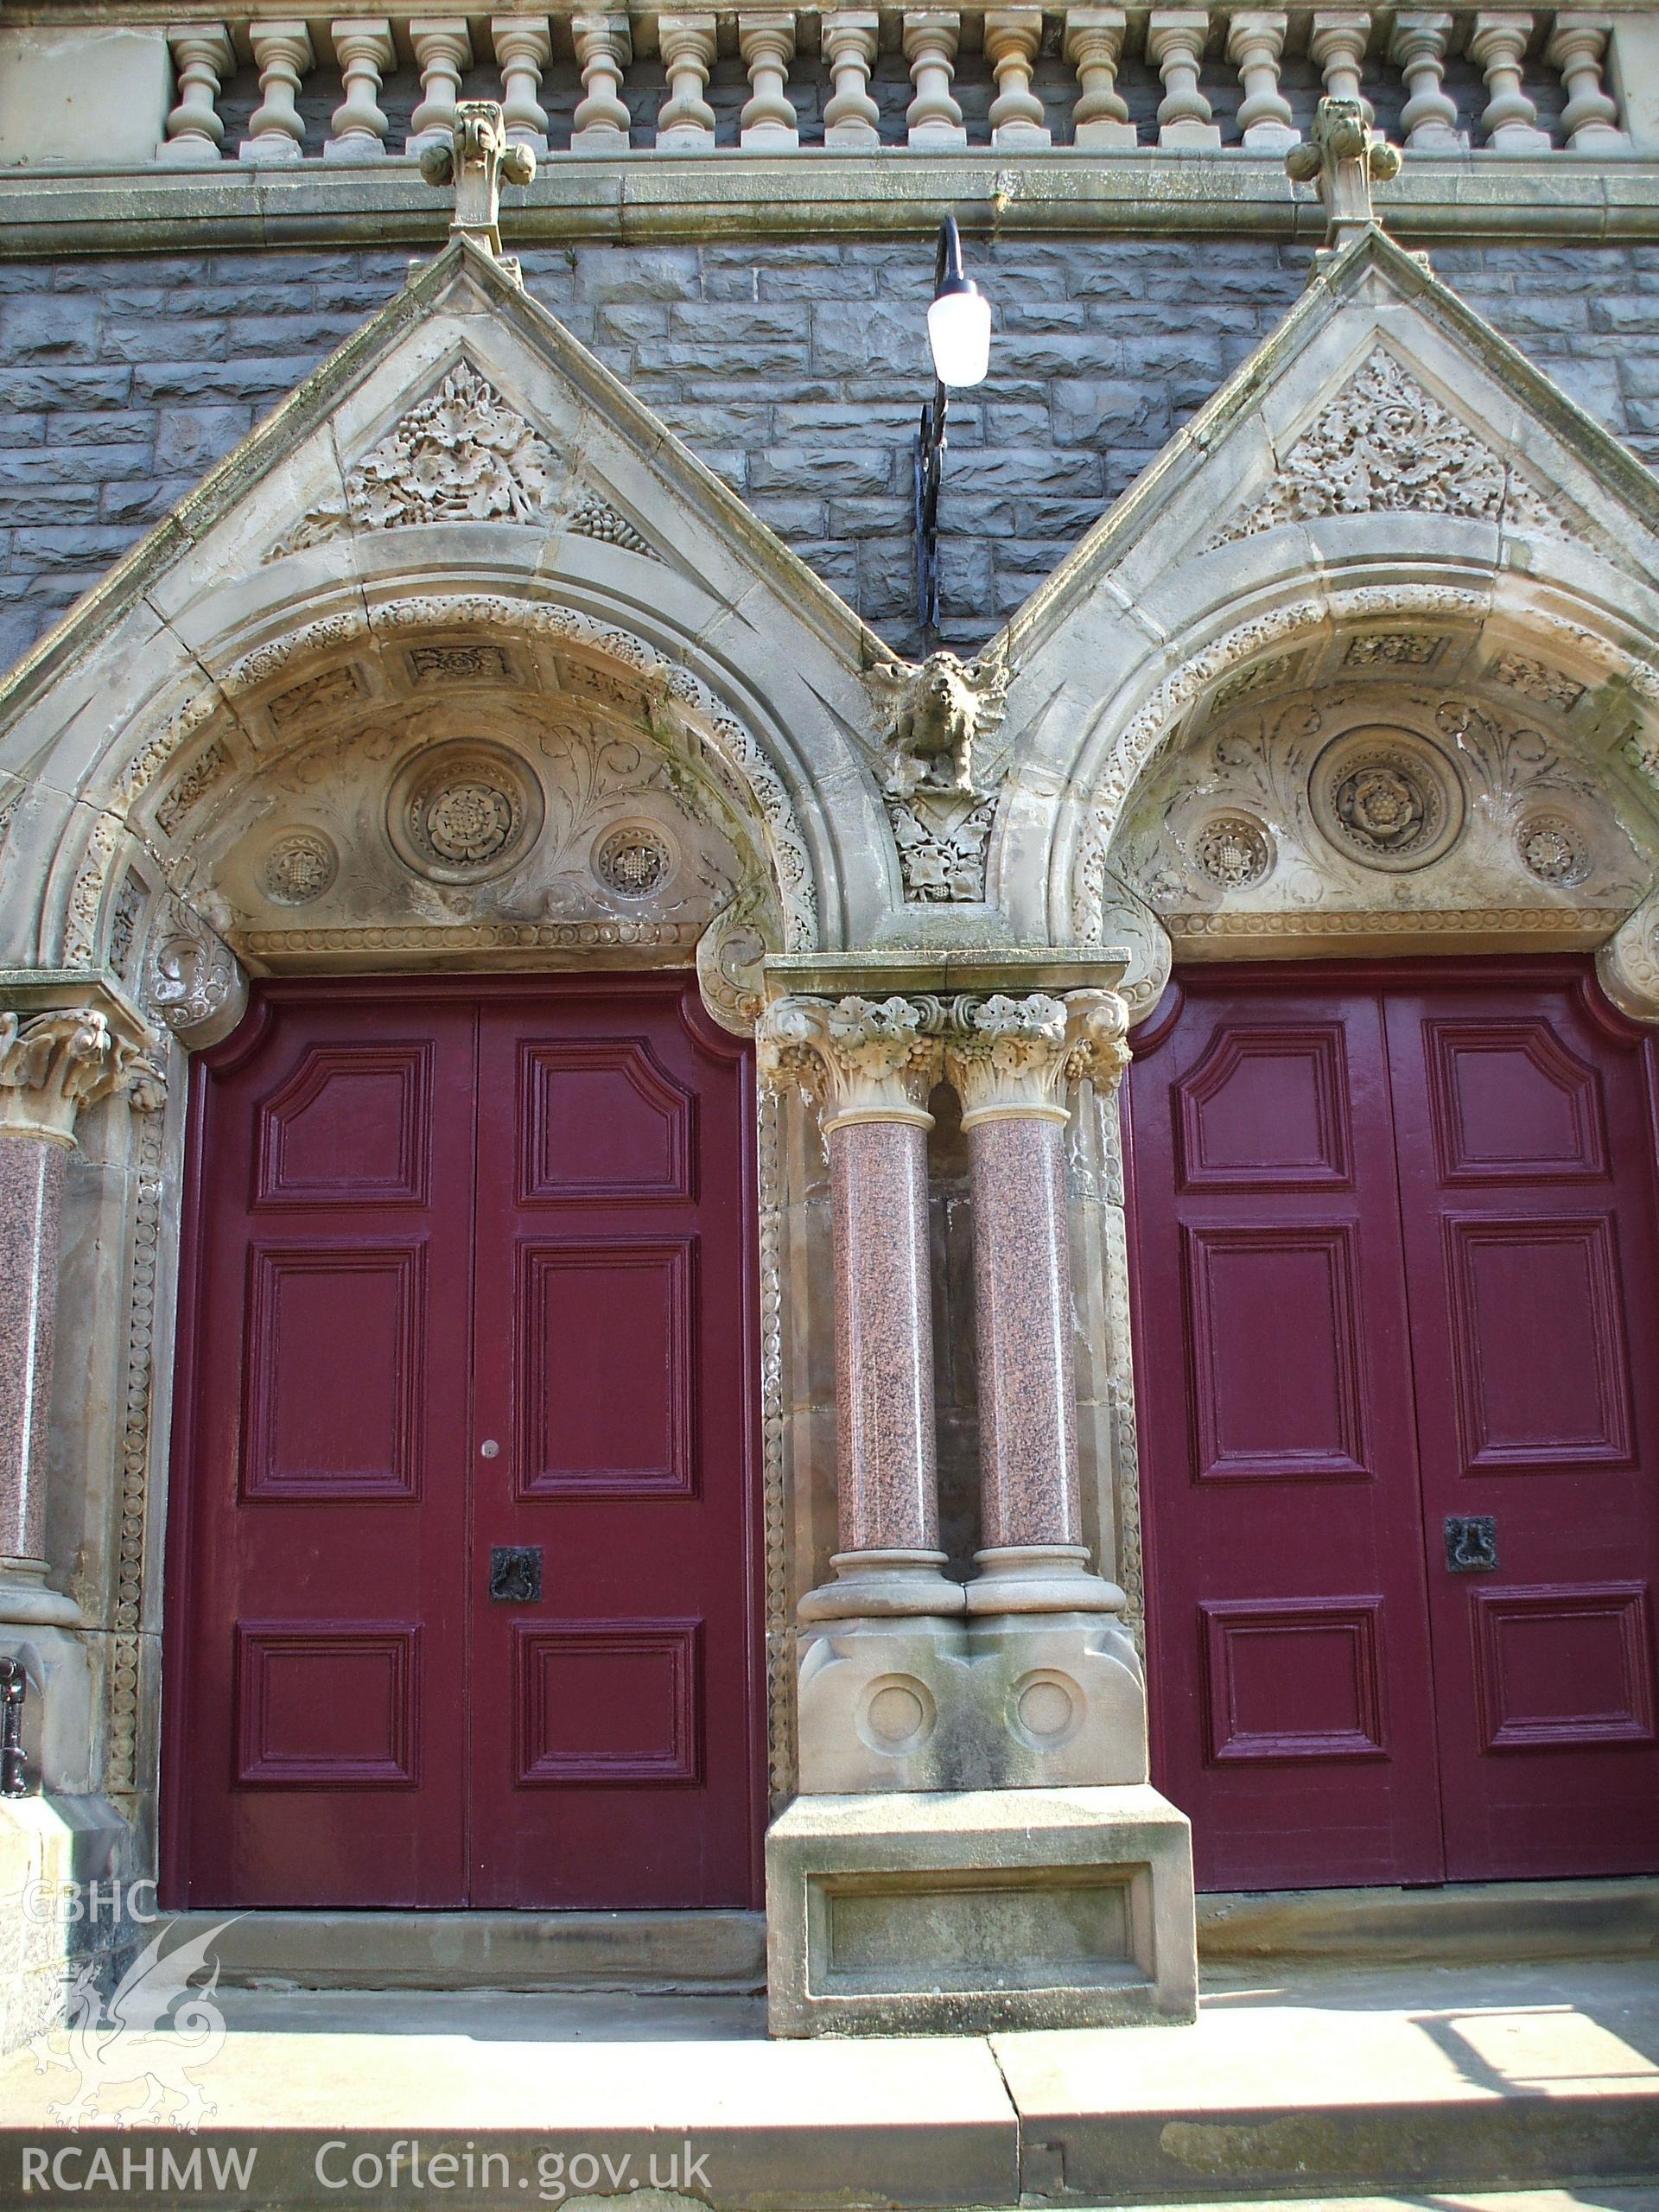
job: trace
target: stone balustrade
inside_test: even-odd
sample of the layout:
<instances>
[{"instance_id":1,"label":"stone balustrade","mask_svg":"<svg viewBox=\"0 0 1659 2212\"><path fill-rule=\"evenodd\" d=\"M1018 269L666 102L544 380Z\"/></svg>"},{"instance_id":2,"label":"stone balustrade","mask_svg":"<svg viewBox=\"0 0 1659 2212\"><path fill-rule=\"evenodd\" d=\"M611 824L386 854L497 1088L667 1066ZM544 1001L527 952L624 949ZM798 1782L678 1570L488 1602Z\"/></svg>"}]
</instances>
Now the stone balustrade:
<instances>
[{"instance_id":1,"label":"stone balustrade","mask_svg":"<svg viewBox=\"0 0 1659 2212\"><path fill-rule=\"evenodd\" d=\"M1615 156L1659 150L1659 15L1628 7L1535 11L1473 7L1277 10L1259 7L747 8L715 12L359 13L312 16L260 9L213 17L184 0L189 20L127 8L117 34L94 6L9 9L3 69L41 86L55 54L65 70L97 73L99 41L118 36L130 106L144 78L133 56L147 40L162 93L155 162L207 170L226 164L369 163L410 158L448 132L459 98L500 99L512 138L556 159L683 152L932 151L985 146L1012 155L1218 151L1276 158L1306 133L1322 93L1359 99L1387 136L1414 155ZM19 157L16 129L0 129L0 164L54 158L51 149ZM89 168L122 159L118 151L87 155Z\"/></svg>"}]
</instances>

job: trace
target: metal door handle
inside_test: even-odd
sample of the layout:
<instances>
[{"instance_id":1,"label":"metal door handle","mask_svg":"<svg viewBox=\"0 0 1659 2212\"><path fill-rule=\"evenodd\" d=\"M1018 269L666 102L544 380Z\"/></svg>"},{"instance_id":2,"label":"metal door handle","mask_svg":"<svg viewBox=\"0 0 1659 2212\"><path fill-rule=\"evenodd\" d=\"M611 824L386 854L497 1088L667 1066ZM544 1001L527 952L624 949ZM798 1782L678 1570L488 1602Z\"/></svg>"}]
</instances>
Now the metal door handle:
<instances>
[{"instance_id":1,"label":"metal door handle","mask_svg":"<svg viewBox=\"0 0 1659 2212\"><path fill-rule=\"evenodd\" d=\"M1443 1526L1447 1571L1459 1573L1494 1572L1498 1565L1494 1517L1491 1516L1446 1516Z\"/></svg>"},{"instance_id":2,"label":"metal door handle","mask_svg":"<svg viewBox=\"0 0 1659 2212\"><path fill-rule=\"evenodd\" d=\"M490 1558L489 1595L492 1601L518 1604L540 1602L543 1592L543 1548L539 1546L493 1547Z\"/></svg>"}]
</instances>

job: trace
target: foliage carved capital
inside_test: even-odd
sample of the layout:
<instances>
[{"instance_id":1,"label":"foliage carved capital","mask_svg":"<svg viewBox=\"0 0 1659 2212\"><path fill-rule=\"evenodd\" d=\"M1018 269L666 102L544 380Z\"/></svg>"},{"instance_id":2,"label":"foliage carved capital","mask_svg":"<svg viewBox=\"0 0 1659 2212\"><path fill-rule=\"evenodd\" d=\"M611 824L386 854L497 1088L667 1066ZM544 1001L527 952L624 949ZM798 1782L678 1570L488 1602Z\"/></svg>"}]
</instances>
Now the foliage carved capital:
<instances>
[{"instance_id":1,"label":"foliage carved capital","mask_svg":"<svg viewBox=\"0 0 1659 2212\"><path fill-rule=\"evenodd\" d=\"M1119 992L1089 988L1058 997L1039 993L1018 1000L999 993L982 999L959 998L952 1007L946 1055L947 1071L962 1103L964 1128L979 1121L1018 1116L1067 1120L1066 1094L1070 1085L1085 1079L1109 1091L1128 1063L1128 1008Z\"/></svg>"},{"instance_id":2,"label":"foliage carved capital","mask_svg":"<svg viewBox=\"0 0 1659 2212\"><path fill-rule=\"evenodd\" d=\"M119 1035L105 1014L83 1008L62 1007L34 1014L0 1011L0 1134L72 1146L79 1110L124 1092L136 1111L158 1109L166 1093L163 1076L137 1044Z\"/></svg>"},{"instance_id":3,"label":"foliage carved capital","mask_svg":"<svg viewBox=\"0 0 1659 2212\"><path fill-rule=\"evenodd\" d=\"M798 1087L819 1106L826 1132L854 1121L894 1121L929 1126L926 1100L941 1071L943 1011L936 999L893 996L877 1001L850 995L837 1001L795 995L775 1001L763 1014L755 1031L763 1079L775 1088Z\"/></svg>"}]
</instances>

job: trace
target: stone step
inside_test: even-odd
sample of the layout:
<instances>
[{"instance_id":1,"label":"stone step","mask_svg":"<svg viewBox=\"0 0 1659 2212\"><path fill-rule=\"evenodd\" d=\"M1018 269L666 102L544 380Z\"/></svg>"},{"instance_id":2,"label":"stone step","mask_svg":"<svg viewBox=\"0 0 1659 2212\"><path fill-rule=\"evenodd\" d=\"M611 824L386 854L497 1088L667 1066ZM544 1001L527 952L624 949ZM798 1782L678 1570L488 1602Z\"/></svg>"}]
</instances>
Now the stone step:
<instances>
[{"instance_id":1,"label":"stone step","mask_svg":"<svg viewBox=\"0 0 1659 2212\"><path fill-rule=\"evenodd\" d=\"M766 1935L764 1915L731 1910L620 1913L254 1911L238 1916L201 1911L177 1916L168 1947L221 1929L213 1948L225 1986L313 1991L391 1990L626 1991L642 1994L750 1993L765 1988Z\"/></svg>"},{"instance_id":2,"label":"stone step","mask_svg":"<svg viewBox=\"0 0 1659 2212\"><path fill-rule=\"evenodd\" d=\"M1211 1893L1198 1899L1198 1943L1201 1960L1213 1964L1268 1958L1338 1963L1421 1961L1442 1966L1598 1958L1659 1959L1659 1878L1639 1878L1446 1885L1431 1888L1326 1889L1279 1892Z\"/></svg>"}]
</instances>

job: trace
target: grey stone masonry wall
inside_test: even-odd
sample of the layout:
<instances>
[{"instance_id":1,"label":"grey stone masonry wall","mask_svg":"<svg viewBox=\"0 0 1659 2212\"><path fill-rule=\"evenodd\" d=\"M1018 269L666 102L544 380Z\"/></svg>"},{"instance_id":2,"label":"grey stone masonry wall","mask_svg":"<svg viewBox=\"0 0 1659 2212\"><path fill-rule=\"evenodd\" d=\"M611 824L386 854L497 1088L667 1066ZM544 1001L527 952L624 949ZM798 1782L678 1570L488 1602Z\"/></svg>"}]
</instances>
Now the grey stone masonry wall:
<instances>
[{"instance_id":1,"label":"grey stone masonry wall","mask_svg":"<svg viewBox=\"0 0 1659 2212\"><path fill-rule=\"evenodd\" d=\"M929 381L924 321L932 260L925 242L812 246L581 247L524 255L527 285L895 648L915 650L911 531L912 431ZM213 256L0 263L0 664L9 664L264 415L403 283L410 262L403 252L263 251ZM942 513L944 637L972 649L1037 586L1176 429L1287 312L1306 281L1306 251L1267 242L1007 241L969 248L975 271L995 299L996 327L989 381L953 404ZM1659 247L1438 250L1436 271L1645 460L1659 461Z\"/></svg>"}]
</instances>

